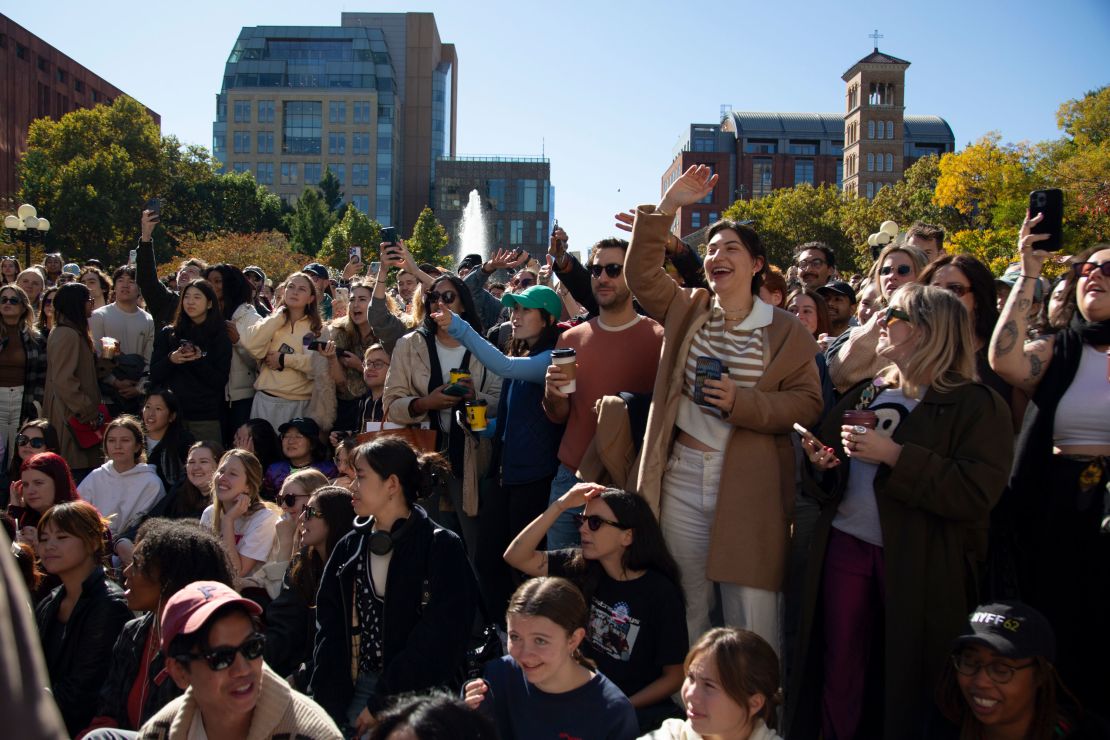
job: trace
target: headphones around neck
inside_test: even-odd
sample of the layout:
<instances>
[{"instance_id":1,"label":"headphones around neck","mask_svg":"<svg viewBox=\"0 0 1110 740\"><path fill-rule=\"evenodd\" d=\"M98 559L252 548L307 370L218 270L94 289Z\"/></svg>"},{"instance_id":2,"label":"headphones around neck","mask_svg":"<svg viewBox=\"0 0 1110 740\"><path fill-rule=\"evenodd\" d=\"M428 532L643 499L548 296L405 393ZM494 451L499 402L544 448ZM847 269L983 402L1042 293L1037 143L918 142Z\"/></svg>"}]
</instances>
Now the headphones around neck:
<instances>
[{"instance_id":1,"label":"headphones around neck","mask_svg":"<svg viewBox=\"0 0 1110 740\"><path fill-rule=\"evenodd\" d=\"M411 513L407 518L397 519L390 531L373 529L375 521L374 517L354 517L353 528L361 534L369 534L369 549L371 554L381 556L389 554L393 549L396 543L404 537L418 518Z\"/></svg>"}]
</instances>

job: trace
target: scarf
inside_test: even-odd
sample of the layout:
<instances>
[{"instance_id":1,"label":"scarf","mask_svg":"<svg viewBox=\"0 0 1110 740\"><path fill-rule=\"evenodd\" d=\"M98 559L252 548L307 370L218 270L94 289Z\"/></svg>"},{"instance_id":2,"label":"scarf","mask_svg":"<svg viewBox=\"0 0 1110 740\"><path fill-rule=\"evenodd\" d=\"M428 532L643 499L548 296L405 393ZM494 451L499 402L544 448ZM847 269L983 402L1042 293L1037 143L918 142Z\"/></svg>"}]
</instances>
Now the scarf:
<instances>
[{"instance_id":1,"label":"scarf","mask_svg":"<svg viewBox=\"0 0 1110 740\"><path fill-rule=\"evenodd\" d=\"M1094 322L1085 320L1077 310L1072 318L1069 328L1078 333L1084 344L1089 344L1093 346L1101 346L1110 345L1110 320Z\"/></svg>"}]
</instances>

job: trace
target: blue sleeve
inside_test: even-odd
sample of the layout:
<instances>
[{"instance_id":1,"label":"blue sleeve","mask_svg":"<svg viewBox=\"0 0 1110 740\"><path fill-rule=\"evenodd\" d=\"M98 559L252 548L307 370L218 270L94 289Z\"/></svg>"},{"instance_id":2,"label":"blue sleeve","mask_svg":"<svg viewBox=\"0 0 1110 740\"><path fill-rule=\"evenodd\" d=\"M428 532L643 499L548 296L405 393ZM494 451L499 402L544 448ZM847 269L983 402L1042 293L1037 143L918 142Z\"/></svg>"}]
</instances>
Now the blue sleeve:
<instances>
[{"instance_id":1,"label":"blue sleeve","mask_svg":"<svg viewBox=\"0 0 1110 740\"><path fill-rule=\"evenodd\" d=\"M503 378L521 380L540 385L544 385L547 367L550 363L550 351L544 351L534 356L524 357L508 357L474 330L465 320L455 314L448 330L450 335L462 343L491 372Z\"/></svg>"}]
</instances>

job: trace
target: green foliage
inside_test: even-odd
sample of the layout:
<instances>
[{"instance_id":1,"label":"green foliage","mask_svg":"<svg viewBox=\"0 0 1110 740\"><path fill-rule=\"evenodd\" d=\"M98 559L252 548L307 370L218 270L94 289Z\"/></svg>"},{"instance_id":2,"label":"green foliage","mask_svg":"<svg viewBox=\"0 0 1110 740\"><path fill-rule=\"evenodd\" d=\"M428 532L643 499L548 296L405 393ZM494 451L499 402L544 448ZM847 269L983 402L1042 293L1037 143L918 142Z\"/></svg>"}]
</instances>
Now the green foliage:
<instances>
[{"instance_id":1,"label":"green foliage","mask_svg":"<svg viewBox=\"0 0 1110 740\"><path fill-rule=\"evenodd\" d=\"M1099 146L1110 142L1110 86L1105 86L1096 90L1088 92L1082 99L1067 101L1060 106L1057 113L1058 126L1078 146Z\"/></svg>"},{"instance_id":2,"label":"green foliage","mask_svg":"<svg viewBox=\"0 0 1110 740\"><path fill-rule=\"evenodd\" d=\"M314 257L320 249L324 240L335 221L335 216L329 211L319 190L307 186L298 200L291 214L286 217L286 224L289 230L291 243L297 251Z\"/></svg>"},{"instance_id":3,"label":"green foliage","mask_svg":"<svg viewBox=\"0 0 1110 740\"><path fill-rule=\"evenodd\" d=\"M318 187L325 203L329 211L334 214L338 214L341 207L344 193L341 190L341 183L335 174L328 168L326 168L323 176L319 182Z\"/></svg>"},{"instance_id":4,"label":"green foliage","mask_svg":"<svg viewBox=\"0 0 1110 740\"><path fill-rule=\"evenodd\" d=\"M442 253L449 243L449 237L446 230L436 217L430 208L426 206L420 214L413 228L413 233L406 241L406 245L417 264L428 263L443 267L451 267L454 258L449 254Z\"/></svg>"},{"instance_id":5,"label":"green foliage","mask_svg":"<svg viewBox=\"0 0 1110 740\"><path fill-rule=\"evenodd\" d=\"M353 204L349 204L341 219L332 227L323 241L323 245L316 257L318 261L339 271L347 264L350 246L362 246L363 261L368 262L381 258L376 256L381 239L381 225L358 210Z\"/></svg>"}]
</instances>

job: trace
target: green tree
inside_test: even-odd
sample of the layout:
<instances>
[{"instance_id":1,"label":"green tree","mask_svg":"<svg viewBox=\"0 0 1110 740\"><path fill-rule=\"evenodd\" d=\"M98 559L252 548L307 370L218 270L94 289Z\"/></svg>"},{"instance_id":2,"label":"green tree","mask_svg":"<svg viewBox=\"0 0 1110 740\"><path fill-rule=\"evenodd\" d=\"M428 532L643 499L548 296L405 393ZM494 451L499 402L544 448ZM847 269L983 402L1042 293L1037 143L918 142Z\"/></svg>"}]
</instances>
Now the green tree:
<instances>
[{"instance_id":1,"label":"green tree","mask_svg":"<svg viewBox=\"0 0 1110 740\"><path fill-rule=\"evenodd\" d=\"M953 208L978 228L1002 227L1020 224L1026 210L1029 191L1047 186L1040 164L1047 146L1025 143L1003 144L999 133L991 132L958 153L945 154L940 160L938 177L934 201L938 206Z\"/></svg>"},{"instance_id":2,"label":"green tree","mask_svg":"<svg viewBox=\"0 0 1110 740\"><path fill-rule=\"evenodd\" d=\"M316 256L318 261L339 271L348 261L349 249L353 246L362 247L363 259L368 262L375 258L381 239L381 225L358 210L353 204L349 204L341 219L332 227L323 241L322 247Z\"/></svg>"},{"instance_id":3,"label":"green tree","mask_svg":"<svg viewBox=\"0 0 1110 740\"><path fill-rule=\"evenodd\" d=\"M435 216L430 207L425 206L414 225L412 234L406 241L406 245L417 263L429 263L443 267L450 267L454 259L451 255L442 253L449 243L449 237L447 231Z\"/></svg>"},{"instance_id":4,"label":"green tree","mask_svg":"<svg viewBox=\"0 0 1110 740\"><path fill-rule=\"evenodd\" d=\"M327 167L318 185L321 195L329 211L334 214L339 215L344 193L341 190L341 183L335 174Z\"/></svg>"},{"instance_id":5,"label":"green tree","mask_svg":"<svg viewBox=\"0 0 1110 740\"><path fill-rule=\"evenodd\" d=\"M328 209L318 189L307 187L302 193L291 213L286 219L292 245L297 251L312 256L316 255L336 218Z\"/></svg>"}]
</instances>

